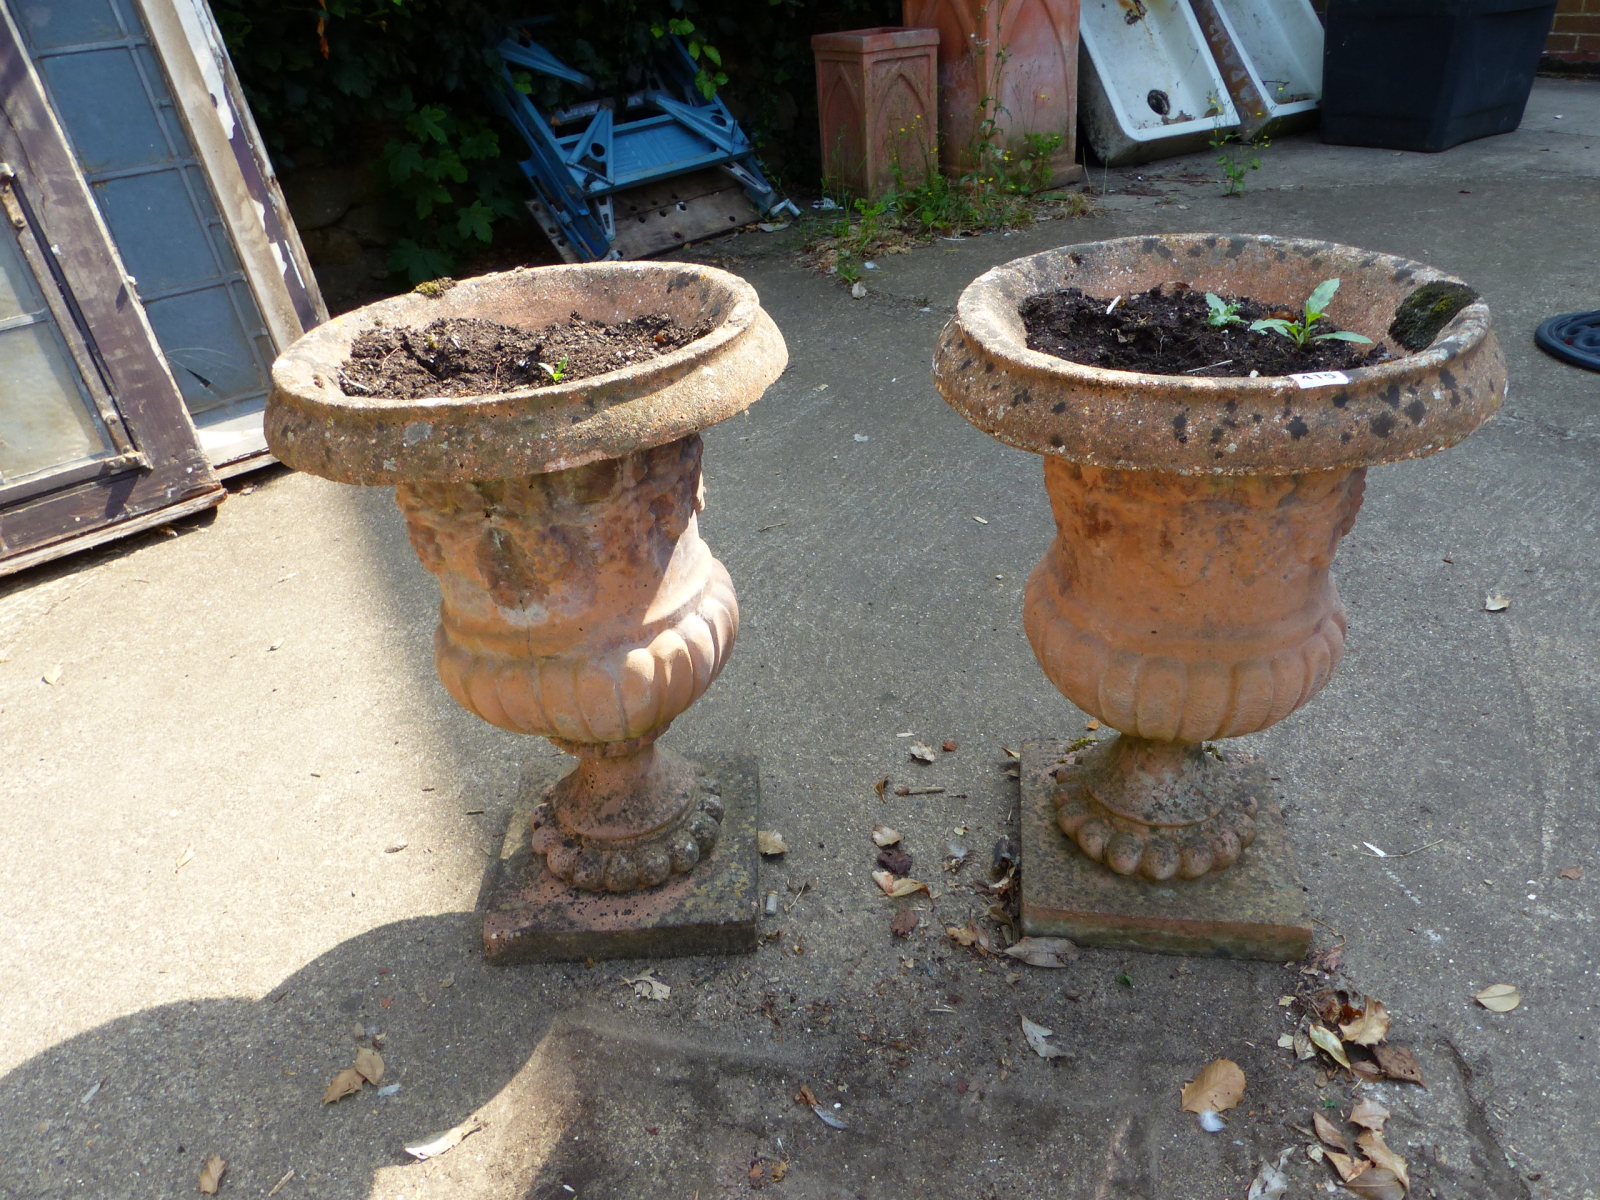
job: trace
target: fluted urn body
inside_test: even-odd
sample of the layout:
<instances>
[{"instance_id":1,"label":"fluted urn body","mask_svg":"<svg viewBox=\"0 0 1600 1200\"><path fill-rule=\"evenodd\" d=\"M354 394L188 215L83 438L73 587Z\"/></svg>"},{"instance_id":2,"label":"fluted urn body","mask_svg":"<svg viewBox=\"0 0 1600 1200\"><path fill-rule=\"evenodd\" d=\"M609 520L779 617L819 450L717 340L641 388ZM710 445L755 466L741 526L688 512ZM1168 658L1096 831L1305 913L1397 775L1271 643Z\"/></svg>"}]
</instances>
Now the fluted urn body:
<instances>
[{"instance_id":1,"label":"fluted urn body","mask_svg":"<svg viewBox=\"0 0 1600 1200\"><path fill-rule=\"evenodd\" d=\"M629 263L540 268L465 280L434 298L410 294L336 318L296 343L276 364L266 426L273 452L291 466L343 482L393 485L418 557L441 585L440 622L434 638L436 670L453 699L481 718L508 731L544 736L580 760L534 810L532 844L553 875L584 891L632 892L694 869L716 844L722 812L718 798L697 787L691 765L654 742L713 682L733 648L739 611L729 574L698 535L697 515L704 505L700 430L747 408L782 371L787 351L748 283L720 270L684 264ZM601 375L492 395L394 401L345 395L339 373L357 336L379 326L424 326L441 317L477 317L533 331L572 316L609 323L662 314L685 326L711 325L707 335L654 359Z\"/></svg>"},{"instance_id":2,"label":"fluted urn body","mask_svg":"<svg viewBox=\"0 0 1600 1200\"><path fill-rule=\"evenodd\" d=\"M969 284L935 354L934 379L945 399L974 424L1007 443L1041 455L1057 533L1025 589L1024 625L1045 674L1071 701L1118 732L1060 771L1054 799L1059 827L1084 853L1118 873L1156 880L1199 877L1229 867L1254 840L1257 797L1210 742L1266 729L1304 705L1326 684L1341 657L1347 622L1330 571L1337 545L1356 520L1368 465L1430 454L1460 441L1492 413L1504 395L1505 368L1485 307L1465 285L1421 264L1318 241L1186 235L1124 239L1063 248L1007 263ZM1088 295L1127 295L1167 283L1297 307L1323 279L1342 278L1331 320L1388 345L1398 357L1368 368L1321 376L1210 378L1152 375L1084 366L1028 349L1019 309L1030 297L1075 286Z\"/></svg>"}]
</instances>

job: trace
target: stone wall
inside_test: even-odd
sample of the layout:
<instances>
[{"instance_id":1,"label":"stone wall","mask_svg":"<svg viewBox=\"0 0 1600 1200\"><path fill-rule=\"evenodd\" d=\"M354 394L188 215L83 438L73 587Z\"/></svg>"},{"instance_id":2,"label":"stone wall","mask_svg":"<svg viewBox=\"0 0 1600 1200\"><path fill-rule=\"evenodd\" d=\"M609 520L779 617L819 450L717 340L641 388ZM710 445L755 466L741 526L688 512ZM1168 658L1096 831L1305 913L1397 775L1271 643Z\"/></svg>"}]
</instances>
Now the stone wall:
<instances>
[{"instance_id":1,"label":"stone wall","mask_svg":"<svg viewBox=\"0 0 1600 1200\"><path fill-rule=\"evenodd\" d=\"M306 163L303 158L297 166L280 174L286 198L329 310L336 313L391 293L394 289L387 263L395 238L378 184L370 168Z\"/></svg>"}]
</instances>

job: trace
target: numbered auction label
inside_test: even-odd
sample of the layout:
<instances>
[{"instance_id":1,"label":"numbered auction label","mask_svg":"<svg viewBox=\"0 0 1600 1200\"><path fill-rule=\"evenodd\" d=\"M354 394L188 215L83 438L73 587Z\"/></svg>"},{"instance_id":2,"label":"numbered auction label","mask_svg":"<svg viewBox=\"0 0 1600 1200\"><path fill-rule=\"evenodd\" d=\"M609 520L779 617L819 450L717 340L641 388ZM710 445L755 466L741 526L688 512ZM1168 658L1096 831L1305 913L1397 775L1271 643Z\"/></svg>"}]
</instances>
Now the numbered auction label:
<instances>
[{"instance_id":1,"label":"numbered auction label","mask_svg":"<svg viewBox=\"0 0 1600 1200\"><path fill-rule=\"evenodd\" d=\"M1349 378L1344 372L1336 371L1324 371L1288 375L1288 377L1302 389L1345 384L1349 383Z\"/></svg>"}]
</instances>

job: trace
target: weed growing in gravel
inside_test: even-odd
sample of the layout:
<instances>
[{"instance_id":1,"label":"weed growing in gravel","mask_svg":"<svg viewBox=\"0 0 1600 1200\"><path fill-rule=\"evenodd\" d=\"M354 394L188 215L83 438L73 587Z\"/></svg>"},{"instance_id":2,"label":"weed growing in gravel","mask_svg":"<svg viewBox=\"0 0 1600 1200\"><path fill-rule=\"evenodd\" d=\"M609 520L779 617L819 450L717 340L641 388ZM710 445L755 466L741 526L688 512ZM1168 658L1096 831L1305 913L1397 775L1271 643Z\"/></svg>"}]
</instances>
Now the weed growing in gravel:
<instances>
[{"instance_id":1,"label":"weed growing in gravel","mask_svg":"<svg viewBox=\"0 0 1600 1200\"><path fill-rule=\"evenodd\" d=\"M955 180L940 173L935 163L927 163L921 183L909 183L903 171L895 170L895 185L878 201L843 197L843 216L832 223L828 234L805 247L812 263L854 286L868 261L885 254L902 253L937 236L949 237L1027 224L1037 220L1094 215L1099 210L1084 192L1049 193L1050 158L1063 140L1059 134L1029 134L1013 149L1000 149L992 118L980 129L975 168Z\"/></svg>"}]
</instances>

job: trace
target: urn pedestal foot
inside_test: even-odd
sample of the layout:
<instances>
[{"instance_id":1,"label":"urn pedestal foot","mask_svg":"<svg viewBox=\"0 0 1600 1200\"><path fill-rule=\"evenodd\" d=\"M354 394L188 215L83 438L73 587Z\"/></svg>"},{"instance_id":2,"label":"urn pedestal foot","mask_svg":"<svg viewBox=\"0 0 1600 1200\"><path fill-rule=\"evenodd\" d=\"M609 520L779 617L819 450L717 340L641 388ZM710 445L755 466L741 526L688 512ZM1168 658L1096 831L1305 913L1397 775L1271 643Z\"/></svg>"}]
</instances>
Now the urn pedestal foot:
<instances>
[{"instance_id":1,"label":"urn pedestal foot","mask_svg":"<svg viewBox=\"0 0 1600 1200\"><path fill-rule=\"evenodd\" d=\"M579 756L579 766L547 790L529 817L533 852L544 857L548 871L580 891L625 893L661 884L672 876L687 873L712 852L718 838L725 806L715 790L702 788L692 765L671 751L660 749L652 742L641 746L633 743L579 744L556 742L561 749Z\"/></svg>"},{"instance_id":2,"label":"urn pedestal foot","mask_svg":"<svg viewBox=\"0 0 1600 1200\"><path fill-rule=\"evenodd\" d=\"M1122 737L1101 742L1072 764L1066 740L1023 743L1021 763L1021 922L1026 935L1067 937L1082 945L1165 953L1290 961L1305 955L1312 933L1288 838L1263 764L1235 753L1224 763L1198 748ZM1063 825L1077 820L1080 840L1088 819L1122 823L1100 846L1116 854L1122 834L1143 837L1145 847L1169 840L1179 847L1196 841L1243 815L1251 822L1253 848L1226 869L1160 883L1135 872L1142 855L1133 856L1134 869L1123 875L1088 857L1063 831ZM1173 837L1174 826L1142 826L1104 808L1105 798L1128 809L1137 797L1165 816L1203 816L1199 823Z\"/></svg>"},{"instance_id":3,"label":"urn pedestal foot","mask_svg":"<svg viewBox=\"0 0 1600 1200\"><path fill-rule=\"evenodd\" d=\"M1079 755L1077 761L1057 768L1054 800L1059 828L1089 857L1123 876L1139 876L1158 883L1174 878L1190 880L1231 867L1256 838L1258 773L1200 745L1159 741L1120 734Z\"/></svg>"},{"instance_id":4,"label":"urn pedestal foot","mask_svg":"<svg viewBox=\"0 0 1600 1200\"><path fill-rule=\"evenodd\" d=\"M680 956L753 952L757 947L759 907L756 837L760 784L757 760L747 755L699 755L692 761L653 747L643 761L587 759L555 785L524 797L514 809L499 859L491 867L482 933L485 956L493 964ZM623 892L580 888L556 873L566 862L561 854L539 849L541 833L562 828L561 809L575 794L592 800L596 787L616 782L619 771L624 778L653 780L658 787L649 796L678 811L658 837L636 839L642 846L604 848L589 830L574 837L570 828L560 838L584 843L575 861L584 862L585 880L595 878L595 864L608 857L613 873L620 858L639 864L661 843L670 849L674 836L692 841L703 816L714 829L688 873L673 873L661 883Z\"/></svg>"}]
</instances>

